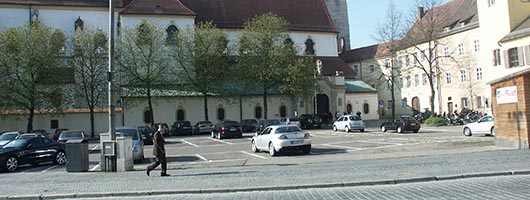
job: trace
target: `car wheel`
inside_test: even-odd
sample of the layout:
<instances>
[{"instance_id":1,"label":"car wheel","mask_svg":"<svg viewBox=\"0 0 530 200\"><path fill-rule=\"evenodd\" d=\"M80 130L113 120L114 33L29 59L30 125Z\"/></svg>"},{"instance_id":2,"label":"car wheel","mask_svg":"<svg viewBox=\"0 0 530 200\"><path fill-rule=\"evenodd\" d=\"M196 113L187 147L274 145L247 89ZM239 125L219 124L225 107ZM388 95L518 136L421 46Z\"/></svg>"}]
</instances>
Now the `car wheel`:
<instances>
[{"instance_id":1,"label":"car wheel","mask_svg":"<svg viewBox=\"0 0 530 200\"><path fill-rule=\"evenodd\" d=\"M490 135L494 137L495 135L494 127L492 127L490 131Z\"/></svg>"},{"instance_id":2,"label":"car wheel","mask_svg":"<svg viewBox=\"0 0 530 200\"><path fill-rule=\"evenodd\" d=\"M8 171L11 172L15 171L18 167L18 161L15 157L11 157L6 160L4 168Z\"/></svg>"},{"instance_id":3,"label":"car wheel","mask_svg":"<svg viewBox=\"0 0 530 200\"><path fill-rule=\"evenodd\" d=\"M345 132L350 132L350 130L348 126L345 127Z\"/></svg>"},{"instance_id":4,"label":"car wheel","mask_svg":"<svg viewBox=\"0 0 530 200\"><path fill-rule=\"evenodd\" d=\"M333 128L333 132L334 130L336 133L337 129L337 128L334 124Z\"/></svg>"},{"instance_id":5,"label":"car wheel","mask_svg":"<svg viewBox=\"0 0 530 200\"><path fill-rule=\"evenodd\" d=\"M269 144L269 153L271 157L275 157L273 156L277 155L277 153L272 142L270 143Z\"/></svg>"},{"instance_id":6,"label":"car wheel","mask_svg":"<svg viewBox=\"0 0 530 200\"><path fill-rule=\"evenodd\" d=\"M403 130L401 126L398 126L396 132L400 134L401 132L402 134Z\"/></svg>"},{"instance_id":7,"label":"car wheel","mask_svg":"<svg viewBox=\"0 0 530 200\"><path fill-rule=\"evenodd\" d=\"M387 130L385 126L381 126L381 128L382 132L386 132Z\"/></svg>"},{"instance_id":8,"label":"car wheel","mask_svg":"<svg viewBox=\"0 0 530 200\"><path fill-rule=\"evenodd\" d=\"M251 145L252 151L256 153L260 151L259 150L256 145L255 142L255 140L252 140Z\"/></svg>"},{"instance_id":9,"label":"car wheel","mask_svg":"<svg viewBox=\"0 0 530 200\"><path fill-rule=\"evenodd\" d=\"M364 129L360 129L360 132L364 132L366 130Z\"/></svg>"},{"instance_id":10,"label":"car wheel","mask_svg":"<svg viewBox=\"0 0 530 200\"><path fill-rule=\"evenodd\" d=\"M472 136L472 134L471 130L467 127L465 127L463 131L463 134L466 136Z\"/></svg>"},{"instance_id":11,"label":"car wheel","mask_svg":"<svg viewBox=\"0 0 530 200\"><path fill-rule=\"evenodd\" d=\"M63 165L65 164L67 160L65 152L61 151L57 152L57 153L55 157L54 163L59 165Z\"/></svg>"}]
</instances>

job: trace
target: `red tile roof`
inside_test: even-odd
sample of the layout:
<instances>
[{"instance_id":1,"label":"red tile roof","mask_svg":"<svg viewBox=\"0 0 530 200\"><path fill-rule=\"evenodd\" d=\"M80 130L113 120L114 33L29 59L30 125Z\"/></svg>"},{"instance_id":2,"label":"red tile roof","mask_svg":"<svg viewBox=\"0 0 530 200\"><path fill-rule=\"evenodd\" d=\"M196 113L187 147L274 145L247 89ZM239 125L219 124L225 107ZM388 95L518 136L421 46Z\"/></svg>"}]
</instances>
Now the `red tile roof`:
<instances>
[{"instance_id":1,"label":"red tile roof","mask_svg":"<svg viewBox=\"0 0 530 200\"><path fill-rule=\"evenodd\" d=\"M109 0L0 0L0 4L8 4L29 5L33 5L54 6L70 6L93 7L108 7L109 5ZM114 4L116 8L122 8L126 5L130 3L132 0L114 0Z\"/></svg>"},{"instance_id":2,"label":"red tile roof","mask_svg":"<svg viewBox=\"0 0 530 200\"><path fill-rule=\"evenodd\" d=\"M342 60L338 57L329 57L318 56L314 58L316 59L314 60L320 59L322 62L322 75L327 76L335 76L337 71L342 71L343 75L348 78L348 77L352 78L356 76L356 72L348 65Z\"/></svg>"},{"instance_id":3,"label":"red tile roof","mask_svg":"<svg viewBox=\"0 0 530 200\"><path fill-rule=\"evenodd\" d=\"M259 15L265 14L271 12L286 19L290 24L290 29L300 31L312 31L337 32L323 0L179 0L186 6L197 14L196 22L201 22L212 21L220 28L242 28L245 21Z\"/></svg>"},{"instance_id":4,"label":"red tile roof","mask_svg":"<svg viewBox=\"0 0 530 200\"><path fill-rule=\"evenodd\" d=\"M167 15L195 15L195 13L185 6L178 0L134 0L121 11L120 14L146 14Z\"/></svg>"},{"instance_id":5,"label":"red tile roof","mask_svg":"<svg viewBox=\"0 0 530 200\"><path fill-rule=\"evenodd\" d=\"M377 45L368 46L346 51L340 53L339 56L343 61L347 63L354 62L371 59L375 58L376 54L377 53L379 44L375 44Z\"/></svg>"}]
</instances>

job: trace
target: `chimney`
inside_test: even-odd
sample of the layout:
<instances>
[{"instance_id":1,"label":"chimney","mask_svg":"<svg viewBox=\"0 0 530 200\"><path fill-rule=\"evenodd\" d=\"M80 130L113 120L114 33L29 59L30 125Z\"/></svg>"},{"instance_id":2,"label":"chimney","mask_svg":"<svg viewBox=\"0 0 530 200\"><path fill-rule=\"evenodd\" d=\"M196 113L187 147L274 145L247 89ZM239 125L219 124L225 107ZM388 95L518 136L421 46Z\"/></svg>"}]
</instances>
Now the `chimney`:
<instances>
[{"instance_id":1,"label":"chimney","mask_svg":"<svg viewBox=\"0 0 530 200\"><path fill-rule=\"evenodd\" d=\"M422 7L418 7L418 15L419 19L422 19L424 17L425 11L424 13L424 8Z\"/></svg>"}]
</instances>

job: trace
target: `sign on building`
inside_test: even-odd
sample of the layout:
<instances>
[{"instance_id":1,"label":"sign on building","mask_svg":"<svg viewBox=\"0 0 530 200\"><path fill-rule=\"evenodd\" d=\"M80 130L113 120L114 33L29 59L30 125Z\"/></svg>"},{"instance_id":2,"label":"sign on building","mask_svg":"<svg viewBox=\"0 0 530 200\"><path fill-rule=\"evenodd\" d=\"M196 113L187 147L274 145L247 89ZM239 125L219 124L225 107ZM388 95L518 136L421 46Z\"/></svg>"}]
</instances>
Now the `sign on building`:
<instances>
[{"instance_id":1,"label":"sign on building","mask_svg":"<svg viewBox=\"0 0 530 200\"><path fill-rule=\"evenodd\" d=\"M511 103L515 103L518 101L517 94L517 86L511 86L509 87L497 88L496 90L496 94L497 104L504 104Z\"/></svg>"}]
</instances>

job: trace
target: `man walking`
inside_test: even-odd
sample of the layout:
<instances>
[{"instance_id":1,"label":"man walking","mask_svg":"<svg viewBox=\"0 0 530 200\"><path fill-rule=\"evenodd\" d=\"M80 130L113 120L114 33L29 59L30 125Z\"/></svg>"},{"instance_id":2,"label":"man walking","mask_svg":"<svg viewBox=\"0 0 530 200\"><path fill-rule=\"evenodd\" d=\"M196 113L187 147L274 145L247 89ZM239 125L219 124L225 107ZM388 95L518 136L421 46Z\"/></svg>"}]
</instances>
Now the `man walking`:
<instances>
[{"instance_id":1,"label":"man walking","mask_svg":"<svg viewBox=\"0 0 530 200\"><path fill-rule=\"evenodd\" d=\"M163 124L159 124L158 127L158 131L155 132L153 138L153 155L154 155L156 159L154 163L153 163L147 167L147 174L149 177L151 171L153 170L161 164L161 176L170 176L170 174L167 174L167 163L165 149L165 141L163 137L163 133L167 127Z\"/></svg>"}]
</instances>

